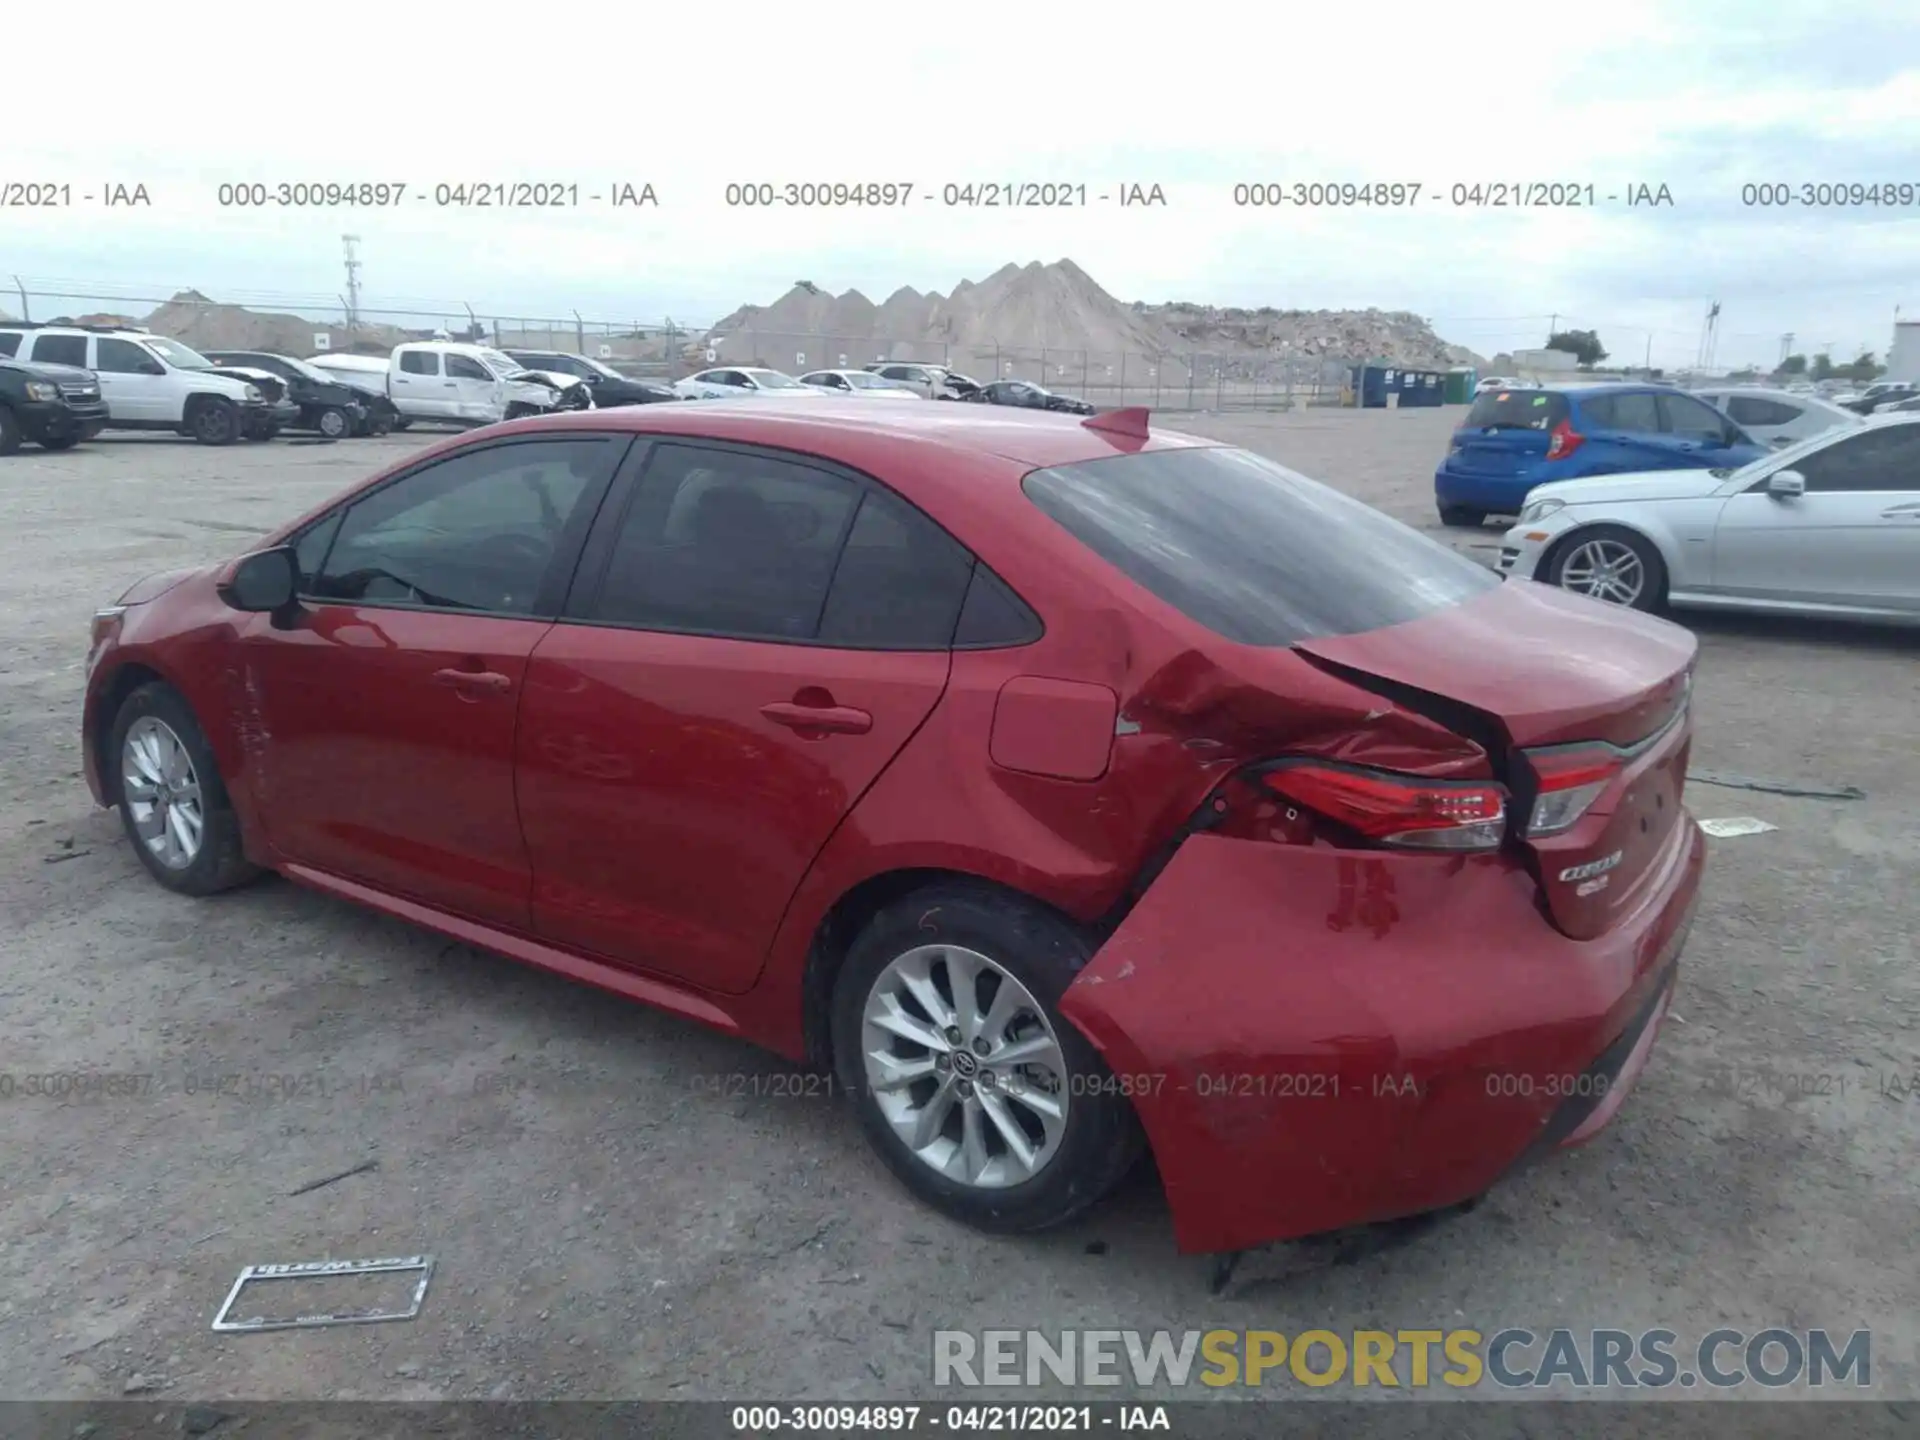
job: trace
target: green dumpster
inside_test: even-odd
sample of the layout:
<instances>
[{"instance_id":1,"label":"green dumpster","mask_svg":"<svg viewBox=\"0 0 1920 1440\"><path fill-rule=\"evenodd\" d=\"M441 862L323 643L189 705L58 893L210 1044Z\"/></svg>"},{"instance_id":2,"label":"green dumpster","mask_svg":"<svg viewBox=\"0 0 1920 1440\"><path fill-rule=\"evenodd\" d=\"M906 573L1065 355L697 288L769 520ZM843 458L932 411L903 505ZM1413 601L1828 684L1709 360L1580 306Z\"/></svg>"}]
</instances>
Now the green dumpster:
<instances>
[{"instance_id":1,"label":"green dumpster","mask_svg":"<svg viewBox=\"0 0 1920 1440\"><path fill-rule=\"evenodd\" d=\"M1445 404L1466 404L1472 402L1478 374L1472 367L1457 367L1446 373L1444 398Z\"/></svg>"}]
</instances>

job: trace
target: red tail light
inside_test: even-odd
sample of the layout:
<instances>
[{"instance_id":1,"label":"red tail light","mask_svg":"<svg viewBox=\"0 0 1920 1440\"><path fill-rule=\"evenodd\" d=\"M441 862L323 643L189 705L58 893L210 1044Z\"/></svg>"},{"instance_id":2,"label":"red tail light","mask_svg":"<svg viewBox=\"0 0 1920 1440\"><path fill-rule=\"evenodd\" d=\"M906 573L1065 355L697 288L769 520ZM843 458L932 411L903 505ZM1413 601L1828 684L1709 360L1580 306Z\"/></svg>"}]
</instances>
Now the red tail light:
<instances>
[{"instance_id":1,"label":"red tail light","mask_svg":"<svg viewBox=\"0 0 1920 1440\"><path fill-rule=\"evenodd\" d=\"M1552 460L1564 458L1575 450L1584 440L1584 436L1573 430L1570 420L1564 419L1551 431L1550 443L1546 458Z\"/></svg>"},{"instance_id":2,"label":"red tail light","mask_svg":"<svg viewBox=\"0 0 1920 1440\"><path fill-rule=\"evenodd\" d=\"M1492 782L1441 781L1374 770L1302 761L1265 772L1261 780L1270 791L1379 844L1405 848L1474 851L1497 849L1506 829L1505 790Z\"/></svg>"},{"instance_id":3,"label":"red tail light","mask_svg":"<svg viewBox=\"0 0 1920 1440\"><path fill-rule=\"evenodd\" d=\"M1528 757L1540 780L1526 828L1528 839L1564 832L1578 822L1614 781L1625 767L1622 757L1608 748L1579 747L1566 750L1532 752Z\"/></svg>"}]
</instances>

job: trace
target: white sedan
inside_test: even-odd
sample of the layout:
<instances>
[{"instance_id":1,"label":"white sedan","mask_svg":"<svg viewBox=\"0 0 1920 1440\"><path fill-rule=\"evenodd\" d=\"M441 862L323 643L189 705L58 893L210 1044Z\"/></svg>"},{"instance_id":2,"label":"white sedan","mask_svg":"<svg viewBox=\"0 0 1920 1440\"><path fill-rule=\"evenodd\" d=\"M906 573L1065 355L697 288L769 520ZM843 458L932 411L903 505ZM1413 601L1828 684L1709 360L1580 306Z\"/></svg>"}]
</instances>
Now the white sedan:
<instances>
[{"instance_id":1,"label":"white sedan","mask_svg":"<svg viewBox=\"0 0 1920 1440\"><path fill-rule=\"evenodd\" d=\"M1691 392L1724 413L1759 443L1780 447L1829 429L1856 426L1865 418L1813 393L1800 393L1758 386L1701 389Z\"/></svg>"},{"instance_id":2,"label":"white sedan","mask_svg":"<svg viewBox=\"0 0 1920 1440\"><path fill-rule=\"evenodd\" d=\"M759 367L721 367L700 372L676 382L672 388L683 398L705 399L768 395L790 397L799 396L818 397L822 392L780 371Z\"/></svg>"},{"instance_id":3,"label":"white sedan","mask_svg":"<svg viewBox=\"0 0 1920 1440\"><path fill-rule=\"evenodd\" d=\"M918 400L923 398L919 392L869 372L860 370L823 370L809 373L800 377L800 383L827 393L861 398Z\"/></svg>"},{"instance_id":4,"label":"white sedan","mask_svg":"<svg viewBox=\"0 0 1920 1440\"><path fill-rule=\"evenodd\" d=\"M1527 496L1517 523L1504 536L1498 568L1508 577L1552 584L1593 598L1646 610L1672 606L1869 619L1920 625L1920 413L1893 413L1821 433L1736 469L1678 470L1597 476L1536 486Z\"/></svg>"}]
</instances>

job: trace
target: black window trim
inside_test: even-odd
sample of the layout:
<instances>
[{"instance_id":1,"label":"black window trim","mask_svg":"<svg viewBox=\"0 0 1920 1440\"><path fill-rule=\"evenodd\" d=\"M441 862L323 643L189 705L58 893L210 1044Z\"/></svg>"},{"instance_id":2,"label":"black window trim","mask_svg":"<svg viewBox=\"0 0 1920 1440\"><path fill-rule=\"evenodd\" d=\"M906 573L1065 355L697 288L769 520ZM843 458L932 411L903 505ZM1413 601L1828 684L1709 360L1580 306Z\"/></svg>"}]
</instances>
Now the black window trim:
<instances>
[{"instance_id":1,"label":"black window trim","mask_svg":"<svg viewBox=\"0 0 1920 1440\"><path fill-rule=\"evenodd\" d=\"M444 462L486 452L563 440L590 439L610 441L617 447L617 458L595 492L584 492L527 615L466 607L395 603L300 594L296 597L302 606L326 606L484 618L553 622L560 614L577 574L585 548L601 511L624 470L634 462L637 437L628 431L568 430L504 437L443 451L415 463L345 497L289 534L280 544L295 548L305 537L337 516L342 518L317 565L323 574L348 510L383 491Z\"/></svg>"},{"instance_id":2,"label":"black window trim","mask_svg":"<svg viewBox=\"0 0 1920 1440\"><path fill-rule=\"evenodd\" d=\"M779 446L676 434L641 436L620 469L611 493L602 499L595 522L582 550L556 623L584 627L841 651L919 654L1022 648L1038 642L1047 632L1038 611L1017 590L948 529L906 495L867 472L823 456ZM967 556L972 564L945 648L880 642L830 643L809 637L772 636L687 627L671 627L607 618L595 614L611 564L614 548L647 472L660 448L668 445L777 460L851 481L858 491L836 539L834 561L813 626L817 630L844 555L848 538L869 493L879 490L934 527ZM981 570L994 577L1032 623L1029 637L1018 641L955 645L953 641L977 575Z\"/></svg>"}]
</instances>

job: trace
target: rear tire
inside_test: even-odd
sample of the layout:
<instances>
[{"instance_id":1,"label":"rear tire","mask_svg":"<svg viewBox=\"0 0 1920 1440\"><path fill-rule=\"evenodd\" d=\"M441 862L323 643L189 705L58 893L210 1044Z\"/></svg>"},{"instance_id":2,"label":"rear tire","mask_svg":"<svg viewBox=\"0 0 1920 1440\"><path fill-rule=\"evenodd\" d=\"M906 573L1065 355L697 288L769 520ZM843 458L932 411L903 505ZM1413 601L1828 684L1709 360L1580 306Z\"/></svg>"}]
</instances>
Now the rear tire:
<instances>
[{"instance_id":1,"label":"rear tire","mask_svg":"<svg viewBox=\"0 0 1920 1440\"><path fill-rule=\"evenodd\" d=\"M213 446L231 445L241 434L241 422L235 406L225 399L210 398L199 401L185 419L188 432L198 443Z\"/></svg>"},{"instance_id":2,"label":"rear tire","mask_svg":"<svg viewBox=\"0 0 1920 1440\"><path fill-rule=\"evenodd\" d=\"M1656 611L1664 604L1668 580L1664 562L1657 548L1643 536L1624 527L1603 525L1580 529L1559 540L1542 567L1547 582L1577 594L1646 612Z\"/></svg>"},{"instance_id":3,"label":"rear tire","mask_svg":"<svg viewBox=\"0 0 1920 1440\"><path fill-rule=\"evenodd\" d=\"M261 872L245 857L238 820L201 727L185 699L165 682L152 682L130 694L114 716L105 763L114 767L122 822L130 843L148 872L166 888L182 894L206 896L243 884Z\"/></svg>"},{"instance_id":4,"label":"rear tire","mask_svg":"<svg viewBox=\"0 0 1920 1440\"><path fill-rule=\"evenodd\" d=\"M79 444L84 437L81 433L75 432L56 437L43 437L38 442L43 449L56 452L68 450Z\"/></svg>"},{"instance_id":5,"label":"rear tire","mask_svg":"<svg viewBox=\"0 0 1920 1440\"><path fill-rule=\"evenodd\" d=\"M1449 527L1476 528L1484 525L1488 512L1468 507L1440 505L1439 516L1442 524Z\"/></svg>"},{"instance_id":6,"label":"rear tire","mask_svg":"<svg viewBox=\"0 0 1920 1440\"><path fill-rule=\"evenodd\" d=\"M854 941L836 979L832 1003L832 1045L838 1081L853 1102L870 1142L894 1174L919 1198L947 1215L984 1230L1026 1233L1062 1224L1094 1206L1123 1177L1145 1147L1138 1121L1097 1051L1058 1011L1059 999L1098 947L1077 926L1030 900L977 883L958 881L927 886L881 910ZM876 1014L899 1022L931 1043L901 1038L875 1020ZM996 1056L1015 1045L1037 1058L1011 1062L996 1075ZM908 1083L884 1083L907 1072L918 1075ZM1042 1115L1046 1105L1059 1112L1050 1126Z\"/></svg>"}]
</instances>

